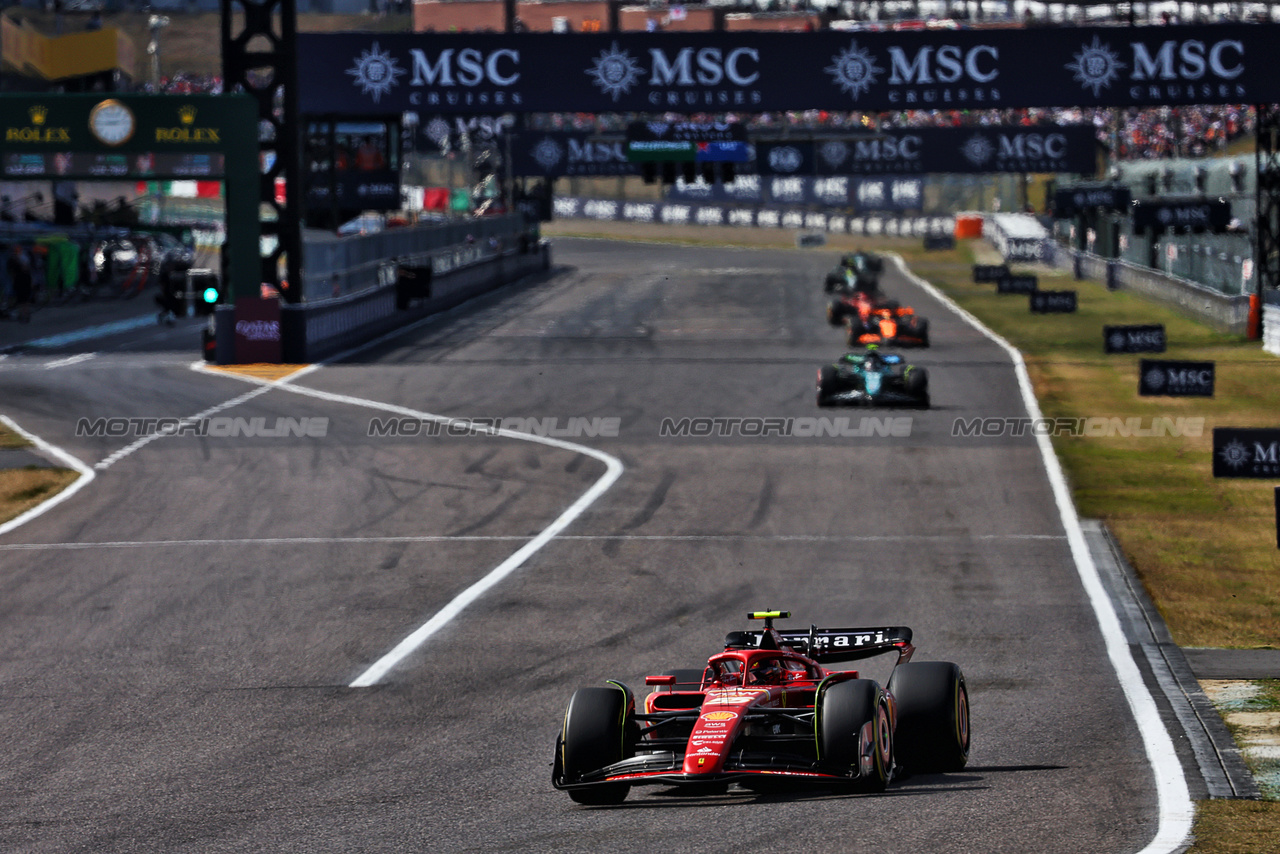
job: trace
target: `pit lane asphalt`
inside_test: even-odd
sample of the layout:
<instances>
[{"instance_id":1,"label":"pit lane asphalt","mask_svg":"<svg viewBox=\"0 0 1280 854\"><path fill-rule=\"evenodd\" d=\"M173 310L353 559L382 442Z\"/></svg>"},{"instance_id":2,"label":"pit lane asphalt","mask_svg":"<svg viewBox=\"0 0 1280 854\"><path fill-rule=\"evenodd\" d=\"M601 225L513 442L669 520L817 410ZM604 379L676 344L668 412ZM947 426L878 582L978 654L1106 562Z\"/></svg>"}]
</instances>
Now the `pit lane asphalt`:
<instances>
[{"instance_id":1,"label":"pit lane asphalt","mask_svg":"<svg viewBox=\"0 0 1280 854\"><path fill-rule=\"evenodd\" d=\"M815 368L843 350L839 332L825 324L820 282L833 254L659 246L558 239L554 275L501 292L299 381L309 387L456 417L618 418L618 435L575 439L622 459L624 475L564 533L371 689L346 688L356 675L552 520L602 475L602 464L569 451L487 436L369 437L370 411L273 389L221 415L329 419L324 438L164 438L117 460L74 499L0 540L0 850L11 851L736 851L780 843L817 851L1133 852L1156 833L1152 775L1069 553L1039 456L1030 437L954 437L956 418L1024 416L1012 370L1000 349L895 277L885 284L931 319L934 346L911 357L930 369L935 408L927 412L817 411L812 403ZM566 701L575 688L616 677L642 693L645 674L698 664L756 607L790 608L796 625L908 624L916 630L917 660L956 660L968 674L975 746L965 773L907 779L878 797L836 793L678 797L644 787L619 808L583 809L549 786L550 754ZM93 465L128 441L73 436L78 417L190 416L250 390L234 379L193 374L182 364L195 354L153 334L87 361L45 368L57 356L0 361L0 397L14 420ZM856 427L863 416L911 418L909 437L661 436L663 419L849 416Z\"/></svg>"}]
</instances>

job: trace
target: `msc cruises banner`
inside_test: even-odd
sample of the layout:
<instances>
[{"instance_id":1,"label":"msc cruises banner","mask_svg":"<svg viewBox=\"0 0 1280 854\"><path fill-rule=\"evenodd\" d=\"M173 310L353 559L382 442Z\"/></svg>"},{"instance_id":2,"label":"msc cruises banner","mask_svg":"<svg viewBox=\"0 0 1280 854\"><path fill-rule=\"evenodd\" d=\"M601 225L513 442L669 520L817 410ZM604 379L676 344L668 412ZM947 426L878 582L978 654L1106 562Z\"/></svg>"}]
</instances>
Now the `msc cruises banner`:
<instances>
[{"instance_id":1,"label":"msc cruises banner","mask_svg":"<svg viewBox=\"0 0 1280 854\"><path fill-rule=\"evenodd\" d=\"M736 172L781 177L872 175L922 175L932 173L1024 173L1029 172L1094 173L1097 166L1097 143L1094 129L1088 125L1058 126L981 126L957 128L887 129L874 135L854 134L841 138L789 141L759 141L754 144L755 160L737 165ZM529 131L511 134L512 174L543 177L638 174L640 166L627 162L625 141L605 138L587 132Z\"/></svg>"},{"instance_id":2,"label":"msc cruises banner","mask_svg":"<svg viewBox=\"0 0 1280 854\"><path fill-rule=\"evenodd\" d=\"M680 32L634 33L301 33L296 36L301 113L333 115L423 113L740 111L749 112L819 108L831 110L976 109L1034 106L1122 106L1280 102L1280 76L1274 73L1275 44L1280 43L1280 25L1270 23L1177 26L962 30L858 33Z\"/></svg>"},{"instance_id":3,"label":"msc cruises banner","mask_svg":"<svg viewBox=\"0 0 1280 854\"><path fill-rule=\"evenodd\" d=\"M1094 173L1097 169L1098 144L1094 127L1087 125L1051 125L1043 126L983 126L948 128L888 128L872 135L851 133L848 137L802 141L778 141L757 143L755 167L762 174L803 174L830 175L1029 172Z\"/></svg>"}]
</instances>

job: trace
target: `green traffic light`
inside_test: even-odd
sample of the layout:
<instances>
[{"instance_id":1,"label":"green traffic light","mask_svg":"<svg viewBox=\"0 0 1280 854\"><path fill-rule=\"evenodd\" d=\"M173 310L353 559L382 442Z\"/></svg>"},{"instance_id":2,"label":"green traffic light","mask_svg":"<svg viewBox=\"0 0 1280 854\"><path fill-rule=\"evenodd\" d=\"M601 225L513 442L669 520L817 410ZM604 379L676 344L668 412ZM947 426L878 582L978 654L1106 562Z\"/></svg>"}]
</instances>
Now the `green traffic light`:
<instances>
[{"instance_id":1,"label":"green traffic light","mask_svg":"<svg viewBox=\"0 0 1280 854\"><path fill-rule=\"evenodd\" d=\"M217 288L213 287L207 287L203 292L202 297L204 302L211 304L218 302L219 292Z\"/></svg>"}]
</instances>

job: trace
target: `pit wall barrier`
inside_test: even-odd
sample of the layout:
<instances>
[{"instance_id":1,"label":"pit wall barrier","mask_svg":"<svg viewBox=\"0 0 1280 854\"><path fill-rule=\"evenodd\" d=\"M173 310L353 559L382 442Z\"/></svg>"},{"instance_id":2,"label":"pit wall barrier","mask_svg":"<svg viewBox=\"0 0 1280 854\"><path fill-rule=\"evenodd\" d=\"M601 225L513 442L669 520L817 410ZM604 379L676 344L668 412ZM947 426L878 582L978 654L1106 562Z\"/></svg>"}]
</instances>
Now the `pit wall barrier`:
<instances>
[{"instance_id":1,"label":"pit wall barrier","mask_svg":"<svg viewBox=\"0 0 1280 854\"><path fill-rule=\"evenodd\" d=\"M282 356L285 363L311 363L359 345L429 315L440 312L486 292L550 268L550 245L544 241L518 242L497 249L487 244L465 244L442 251L382 260L378 266L379 285L357 293L311 303L285 305L281 307ZM405 311L397 308L396 279L400 266L421 267L431 266L431 296L413 301Z\"/></svg>"},{"instance_id":2,"label":"pit wall barrier","mask_svg":"<svg viewBox=\"0 0 1280 854\"><path fill-rule=\"evenodd\" d=\"M309 302L357 293L375 284L381 268L387 259L421 255L425 253L448 251L452 248L468 244L487 245L493 240L508 241L524 228L523 219L516 214L439 222L433 224L388 229L370 234L340 237L329 231L308 230L304 232L303 299Z\"/></svg>"}]
</instances>

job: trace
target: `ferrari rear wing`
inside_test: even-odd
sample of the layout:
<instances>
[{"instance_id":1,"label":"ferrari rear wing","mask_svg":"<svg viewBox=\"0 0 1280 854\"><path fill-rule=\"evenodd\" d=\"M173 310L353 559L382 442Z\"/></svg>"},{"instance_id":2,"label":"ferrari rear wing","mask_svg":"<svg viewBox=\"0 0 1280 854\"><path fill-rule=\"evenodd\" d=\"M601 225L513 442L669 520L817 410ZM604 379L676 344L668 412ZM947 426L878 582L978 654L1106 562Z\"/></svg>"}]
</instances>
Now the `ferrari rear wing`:
<instances>
[{"instance_id":1,"label":"ferrari rear wing","mask_svg":"<svg viewBox=\"0 0 1280 854\"><path fill-rule=\"evenodd\" d=\"M908 660L914 651L911 641L914 634L909 627L823 628L812 626L808 631L769 628L762 632L731 632L726 638L726 648L760 648L771 644L766 638L770 632L775 633L781 645L789 647L821 663L861 660L890 652L898 652L900 662Z\"/></svg>"},{"instance_id":2,"label":"ferrari rear wing","mask_svg":"<svg viewBox=\"0 0 1280 854\"><path fill-rule=\"evenodd\" d=\"M913 633L909 627L833 628L811 627L810 632L778 630L782 643L795 648L819 663L853 661L872 657L890 652L898 652L902 661L908 659L914 650L911 644Z\"/></svg>"}]
</instances>

